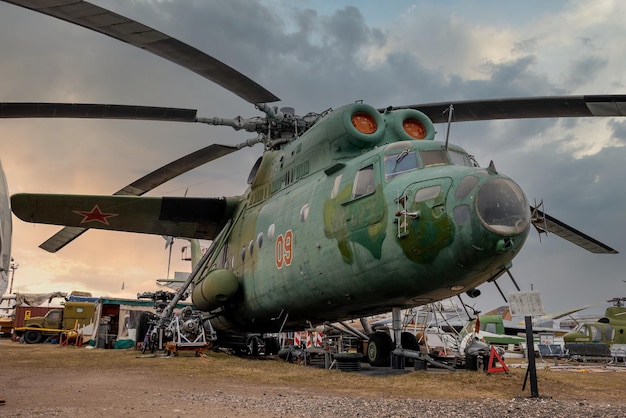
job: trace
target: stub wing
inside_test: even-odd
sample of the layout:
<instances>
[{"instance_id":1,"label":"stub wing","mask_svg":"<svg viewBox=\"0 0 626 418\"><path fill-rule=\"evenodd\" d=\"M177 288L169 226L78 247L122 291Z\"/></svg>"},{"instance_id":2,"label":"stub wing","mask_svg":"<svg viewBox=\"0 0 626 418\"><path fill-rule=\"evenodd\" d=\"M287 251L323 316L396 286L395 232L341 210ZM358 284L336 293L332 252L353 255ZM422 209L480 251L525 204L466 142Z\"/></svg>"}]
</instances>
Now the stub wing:
<instances>
[{"instance_id":1,"label":"stub wing","mask_svg":"<svg viewBox=\"0 0 626 418\"><path fill-rule=\"evenodd\" d=\"M206 239L211 240L215 237L237 210L241 200L236 198L149 197L108 195L65 195L43 194L16 194L11 197L11 207L14 214L23 221L47 224L62 225L78 229L89 228L190 238Z\"/></svg>"},{"instance_id":2,"label":"stub wing","mask_svg":"<svg viewBox=\"0 0 626 418\"><path fill-rule=\"evenodd\" d=\"M532 219L532 223L539 233L552 233L571 242L576 245L593 253L617 254L619 252L614 249L560 221L531 206Z\"/></svg>"}]
</instances>

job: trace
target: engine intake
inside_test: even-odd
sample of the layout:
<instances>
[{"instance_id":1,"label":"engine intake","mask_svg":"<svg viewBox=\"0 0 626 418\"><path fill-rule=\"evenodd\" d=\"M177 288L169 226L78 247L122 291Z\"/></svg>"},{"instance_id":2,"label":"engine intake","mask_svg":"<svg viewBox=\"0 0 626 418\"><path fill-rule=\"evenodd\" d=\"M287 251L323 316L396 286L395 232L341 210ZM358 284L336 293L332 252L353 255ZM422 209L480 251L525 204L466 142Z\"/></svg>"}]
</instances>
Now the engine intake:
<instances>
[{"instance_id":1,"label":"engine intake","mask_svg":"<svg viewBox=\"0 0 626 418\"><path fill-rule=\"evenodd\" d=\"M433 140L435 135L435 130L434 125L430 119L422 112L412 109L402 109L386 112L383 117L390 132L388 134L395 136L389 142L409 140Z\"/></svg>"},{"instance_id":2,"label":"engine intake","mask_svg":"<svg viewBox=\"0 0 626 418\"><path fill-rule=\"evenodd\" d=\"M381 142L384 136L385 129L383 117L376 109L371 106L361 103L355 103L340 108L332 112L324 122L326 134L331 147L336 151L348 151L361 150L373 147Z\"/></svg>"}]
</instances>

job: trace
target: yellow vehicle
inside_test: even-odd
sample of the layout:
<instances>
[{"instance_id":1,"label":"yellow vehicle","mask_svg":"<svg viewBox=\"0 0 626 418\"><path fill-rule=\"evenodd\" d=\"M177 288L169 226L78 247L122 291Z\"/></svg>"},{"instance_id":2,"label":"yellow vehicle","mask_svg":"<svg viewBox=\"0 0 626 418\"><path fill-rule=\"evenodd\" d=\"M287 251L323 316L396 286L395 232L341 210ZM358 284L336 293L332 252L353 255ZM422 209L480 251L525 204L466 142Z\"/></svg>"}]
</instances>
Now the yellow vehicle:
<instances>
[{"instance_id":1,"label":"yellow vehicle","mask_svg":"<svg viewBox=\"0 0 626 418\"><path fill-rule=\"evenodd\" d=\"M25 320L23 327L14 328L14 334L24 338L25 343L32 344L41 343L49 337L60 335L62 333L71 331L90 324L93 320L95 305L93 302L77 302L67 301L63 309L55 309L51 310L43 317L35 317Z\"/></svg>"}]
</instances>

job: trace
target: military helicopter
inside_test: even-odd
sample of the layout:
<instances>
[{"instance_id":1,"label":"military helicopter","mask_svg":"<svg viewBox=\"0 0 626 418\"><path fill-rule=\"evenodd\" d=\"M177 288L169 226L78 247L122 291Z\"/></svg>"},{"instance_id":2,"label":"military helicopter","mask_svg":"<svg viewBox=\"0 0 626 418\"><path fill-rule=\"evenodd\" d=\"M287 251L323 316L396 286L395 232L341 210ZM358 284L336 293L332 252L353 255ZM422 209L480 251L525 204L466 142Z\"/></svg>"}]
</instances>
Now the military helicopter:
<instances>
[{"instance_id":1,"label":"military helicopter","mask_svg":"<svg viewBox=\"0 0 626 418\"><path fill-rule=\"evenodd\" d=\"M206 314L205 326L215 332L215 344L222 345L234 335L243 335L247 346L249 333L273 333L392 311L397 318L401 309L422 305L463 293L477 295L476 288L507 273L515 256L521 251L532 224L541 233L552 232L594 253L617 253L613 249L531 206L520 187L493 165L481 168L467 151L447 141L435 141L434 123L457 121L544 117L622 116L626 95L522 98L438 103L378 108L359 102L299 117L292 109L269 106L279 98L233 68L187 44L130 19L84 1L61 1L50 7L47 1L29 0L7 2L73 23L145 50L180 65L216 83L257 107L265 115L248 118L202 118L192 109L118 105L46 103L0 103L0 117L35 118L52 117L149 120L203 123L253 133L257 136L236 146L212 144L160 168L110 195L15 194L11 198L12 212L23 221L66 226L40 246L54 253L90 228L212 240L211 246L194 268L185 286L191 286L192 303ZM143 197L147 192L180 174L248 146L263 144L264 152L250 171L247 191L242 195L217 198L177 197ZM383 364L393 347L388 334L376 333L370 336L368 356L373 364Z\"/></svg>"},{"instance_id":2,"label":"military helicopter","mask_svg":"<svg viewBox=\"0 0 626 418\"><path fill-rule=\"evenodd\" d=\"M607 308L603 317L592 323L583 323L577 326L575 330L565 334L563 338L566 343L604 343L609 345L616 344L626 344L626 308L623 303L626 302L626 298L612 298L606 302L614 304Z\"/></svg>"}]
</instances>

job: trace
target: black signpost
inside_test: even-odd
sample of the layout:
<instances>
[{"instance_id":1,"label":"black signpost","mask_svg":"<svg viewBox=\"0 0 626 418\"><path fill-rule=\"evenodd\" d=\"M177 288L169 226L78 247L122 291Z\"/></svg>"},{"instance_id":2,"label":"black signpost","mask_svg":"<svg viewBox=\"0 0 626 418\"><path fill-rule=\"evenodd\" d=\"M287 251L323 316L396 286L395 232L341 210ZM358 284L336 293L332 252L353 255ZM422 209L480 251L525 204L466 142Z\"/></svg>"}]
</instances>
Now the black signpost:
<instances>
[{"instance_id":1,"label":"black signpost","mask_svg":"<svg viewBox=\"0 0 626 418\"><path fill-rule=\"evenodd\" d=\"M534 340L532 326L532 316L525 316L526 338L527 347L528 365L522 389L524 392L529 375L530 377L530 383L531 397L534 398L539 397L537 378L535 358L534 345Z\"/></svg>"},{"instance_id":2,"label":"black signpost","mask_svg":"<svg viewBox=\"0 0 626 418\"><path fill-rule=\"evenodd\" d=\"M539 397L534 347L534 339L532 325L532 315L543 315L543 309L539 292L516 292L509 295L509 304L512 315L524 315L525 319L527 354L528 365L522 390L525 390L528 378L530 377L530 383L531 397L535 398Z\"/></svg>"}]
</instances>

